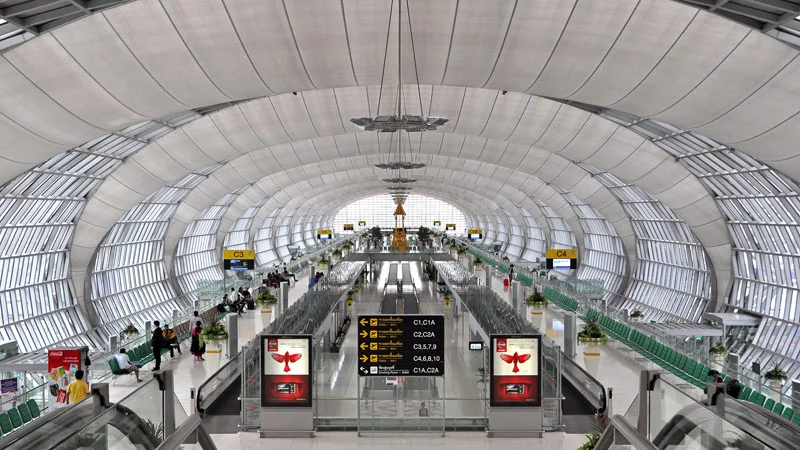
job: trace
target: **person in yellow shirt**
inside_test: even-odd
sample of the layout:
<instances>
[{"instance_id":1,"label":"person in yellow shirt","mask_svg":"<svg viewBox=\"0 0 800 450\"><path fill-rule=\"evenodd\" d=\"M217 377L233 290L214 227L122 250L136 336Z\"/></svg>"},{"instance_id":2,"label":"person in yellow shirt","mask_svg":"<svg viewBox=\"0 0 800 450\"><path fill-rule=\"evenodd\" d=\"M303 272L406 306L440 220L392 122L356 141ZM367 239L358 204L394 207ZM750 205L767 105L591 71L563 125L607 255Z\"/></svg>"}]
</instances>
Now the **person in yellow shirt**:
<instances>
[{"instance_id":1,"label":"person in yellow shirt","mask_svg":"<svg viewBox=\"0 0 800 450\"><path fill-rule=\"evenodd\" d=\"M67 388L68 398L68 403L71 404L80 402L89 396L90 392L88 384L83 380L84 372L78 369L75 373L75 380L70 383Z\"/></svg>"},{"instance_id":2,"label":"person in yellow shirt","mask_svg":"<svg viewBox=\"0 0 800 450\"><path fill-rule=\"evenodd\" d=\"M164 339L168 346L170 353L170 358L174 358L174 349L177 349L179 354L182 355L182 352L177 337L176 333L173 329L169 328L168 324L165 324L162 332Z\"/></svg>"}]
</instances>

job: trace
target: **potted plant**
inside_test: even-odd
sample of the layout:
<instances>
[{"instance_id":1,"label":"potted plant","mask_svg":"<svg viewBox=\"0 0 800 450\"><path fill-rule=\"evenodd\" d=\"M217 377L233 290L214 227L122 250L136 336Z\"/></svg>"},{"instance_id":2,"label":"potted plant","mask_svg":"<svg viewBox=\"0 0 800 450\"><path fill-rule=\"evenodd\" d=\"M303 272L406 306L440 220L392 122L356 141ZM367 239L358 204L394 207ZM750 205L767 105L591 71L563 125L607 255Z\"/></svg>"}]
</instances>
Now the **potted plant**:
<instances>
[{"instance_id":1,"label":"potted plant","mask_svg":"<svg viewBox=\"0 0 800 450\"><path fill-rule=\"evenodd\" d=\"M644 320L644 315L642 311L636 310L630 314L630 319L633 321L641 322L640 321Z\"/></svg>"},{"instance_id":2,"label":"potted plant","mask_svg":"<svg viewBox=\"0 0 800 450\"><path fill-rule=\"evenodd\" d=\"M222 323L215 317L211 322L202 329L201 333L205 339L213 340L214 339L223 339L227 338L228 334L223 323Z\"/></svg>"},{"instance_id":3,"label":"potted plant","mask_svg":"<svg viewBox=\"0 0 800 450\"><path fill-rule=\"evenodd\" d=\"M370 244L374 247L379 247L383 240L383 236L380 227L376 226L369 229L369 236Z\"/></svg>"},{"instance_id":4,"label":"potted plant","mask_svg":"<svg viewBox=\"0 0 800 450\"><path fill-rule=\"evenodd\" d=\"M332 256L334 258L341 259L342 257L342 251L339 249L337 249L333 251Z\"/></svg>"},{"instance_id":5,"label":"potted plant","mask_svg":"<svg viewBox=\"0 0 800 450\"><path fill-rule=\"evenodd\" d=\"M322 272L326 272L328 269L330 265L330 260L327 259L325 255L322 255L316 266L318 271Z\"/></svg>"},{"instance_id":6,"label":"potted plant","mask_svg":"<svg viewBox=\"0 0 800 450\"><path fill-rule=\"evenodd\" d=\"M426 227L420 226L417 233L417 238L419 242L420 246L426 246L430 245L431 241L431 230Z\"/></svg>"},{"instance_id":7,"label":"potted plant","mask_svg":"<svg viewBox=\"0 0 800 450\"><path fill-rule=\"evenodd\" d=\"M546 307L548 303L547 299L546 299L542 293L538 291L538 289L534 287L534 291L531 295L527 297L526 302L527 306L540 307Z\"/></svg>"},{"instance_id":8,"label":"potted plant","mask_svg":"<svg viewBox=\"0 0 800 450\"><path fill-rule=\"evenodd\" d=\"M587 319L584 324L582 330L578 333L577 338L578 342L582 344L606 344L608 340L608 336L604 331L597 319Z\"/></svg>"},{"instance_id":9,"label":"potted plant","mask_svg":"<svg viewBox=\"0 0 800 450\"><path fill-rule=\"evenodd\" d=\"M600 438L600 434L594 433L596 434L585 435L588 440L576 450L593 450L596 446Z\"/></svg>"},{"instance_id":10,"label":"potted plant","mask_svg":"<svg viewBox=\"0 0 800 450\"><path fill-rule=\"evenodd\" d=\"M722 340L720 339L713 344L709 349L709 353L714 361L720 364L723 364L728 351L724 344Z\"/></svg>"},{"instance_id":11,"label":"potted plant","mask_svg":"<svg viewBox=\"0 0 800 450\"><path fill-rule=\"evenodd\" d=\"M444 291L443 297L445 305L445 307L449 307L449 306L451 299L451 293L449 289L448 289Z\"/></svg>"},{"instance_id":12,"label":"potted plant","mask_svg":"<svg viewBox=\"0 0 800 450\"><path fill-rule=\"evenodd\" d=\"M269 307L277 303L277 297L271 293L267 290L258 294L255 299L256 304L265 305Z\"/></svg>"},{"instance_id":13,"label":"potted plant","mask_svg":"<svg viewBox=\"0 0 800 450\"><path fill-rule=\"evenodd\" d=\"M139 330L131 323L123 330L123 332L128 338L132 338L137 336L139 334Z\"/></svg>"},{"instance_id":14,"label":"potted plant","mask_svg":"<svg viewBox=\"0 0 800 450\"><path fill-rule=\"evenodd\" d=\"M788 378L787 372L776 362L772 368L764 374L764 378L768 379L770 388L774 390L779 391Z\"/></svg>"}]
</instances>

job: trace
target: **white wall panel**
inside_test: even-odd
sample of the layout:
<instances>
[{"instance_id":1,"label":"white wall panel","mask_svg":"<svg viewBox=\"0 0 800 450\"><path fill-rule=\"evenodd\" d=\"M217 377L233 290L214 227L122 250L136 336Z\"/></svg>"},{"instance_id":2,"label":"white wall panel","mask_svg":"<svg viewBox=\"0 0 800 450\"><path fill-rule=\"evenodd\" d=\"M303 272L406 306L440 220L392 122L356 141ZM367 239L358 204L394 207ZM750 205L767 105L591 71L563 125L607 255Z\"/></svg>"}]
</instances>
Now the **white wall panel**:
<instances>
[{"instance_id":1,"label":"white wall panel","mask_svg":"<svg viewBox=\"0 0 800 450\"><path fill-rule=\"evenodd\" d=\"M653 70L648 75L645 80L623 99L610 105L617 109L632 112L645 117L658 113L670 107L693 89L720 64L749 32L749 30L729 20L701 11L695 18L681 37Z\"/></svg>"},{"instance_id":2,"label":"white wall panel","mask_svg":"<svg viewBox=\"0 0 800 450\"><path fill-rule=\"evenodd\" d=\"M143 0L129 3L120 7L107 10L102 13L133 54L156 80L164 88L183 104L189 107L200 107L224 102L230 100L211 82L188 50L167 16L159 0Z\"/></svg>"},{"instance_id":3,"label":"white wall panel","mask_svg":"<svg viewBox=\"0 0 800 450\"><path fill-rule=\"evenodd\" d=\"M496 65L495 71L484 87L496 89L523 92L527 90L538 77L550 58L569 17L573 11L575 1L530 0L517 2L515 11L506 35L504 44Z\"/></svg>"},{"instance_id":4,"label":"white wall panel","mask_svg":"<svg viewBox=\"0 0 800 450\"><path fill-rule=\"evenodd\" d=\"M570 16L569 21L553 53L539 78L528 92L536 94L562 98L568 97L580 88L598 67L619 35L638 3L627 0L605 0L601 2L581 2L581 7L575 9Z\"/></svg>"},{"instance_id":5,"label":"white wall panel","mask_svg":"<svg viewBox=\"0 0 800 450\"><path fill-rule=\"evenodd\" d=\"M25 52L13 51L5 53L4 57L32 82L53 99L87 124L100 130L115 131L144 120L144 118L127 108L100 86L71 56L55 39L52 35L45 34L27 43ZM95 137L103 132L94 131ZM51 69L58 66L58 70Z\"/></svg>"},{"instance_id":6,"label":"white wall panel","mask_svg":"<svg viewBox=\"0 0 800 450\"><path fill-rule=\"evenodd\" d=\"M230 98L243 99L273 94L259 77L244 50L228 17L227 12L222 0L194 0L190 2L161 2L183 40L205 72L218 88Z\"/></svg>"},{"instance_id":7,"label":"white wall panel","mask_svg":"<svg viewBox=\"0 0 800 450\"><path fill-rule=\"evenodd\" d=\"M68 25L54 30L52 34L77 62L108 92L134 112L150 118L159 118L171 113L184 111L188 108L170 95L160 86L137 60L115 32L103 14L94 14L83 18L80 25Z\"/></svg>"},{"instance_id":8,"label":"white wall panel","mask_svg":"<svg viewBox=\"0 0 800 450\"><path fill-rule=\"evenodd\" d=\"M639 3L619 37L596 71L582 88L569 98L596 105L606 105L615 103L636 87L659 62L688 26L691 21L699 12L693 8L689 8L677 2L654 0L644 0Z\"/></svg>"},{"instance_id":9,"label":"white wall panel","mask_svg":"<svg viewBox=\"0 0 800 450\"><path fill-rule=\"evenodd\" d=\"M341 2L333 2L326 0L295 0L283 3L288 15L294 37L305 68L316 88L329 88L355 85L355 79L349 56L348 40L345 32Z\"/></svg>"},{"instance_id":10,"label":"white wall panel","mask_svg":"<svg viewBox=\"0 0 800 450\"><path fill-rule=\"evenodd\" d=\"M458 5L445 75L441 84L457 86L482 86L489 78L502 46L504 33L498 33L497 30L506 30L509 24L514 6L514 2L487 2L479 0L460 0Z\"/></svg>"}]
</instances>

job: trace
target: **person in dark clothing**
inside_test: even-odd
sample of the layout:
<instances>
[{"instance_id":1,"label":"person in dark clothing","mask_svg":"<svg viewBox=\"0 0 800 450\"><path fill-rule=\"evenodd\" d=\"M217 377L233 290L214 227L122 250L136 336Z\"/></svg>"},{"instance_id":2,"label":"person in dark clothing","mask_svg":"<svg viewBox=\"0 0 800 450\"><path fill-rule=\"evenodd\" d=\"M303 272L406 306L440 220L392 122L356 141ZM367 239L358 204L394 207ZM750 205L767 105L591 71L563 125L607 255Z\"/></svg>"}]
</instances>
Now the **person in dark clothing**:
<instances>
[{"instance_id":1,"label":"person in dark clothing","mask_svg":"<svg viewBox=\"0 0 800 450\"><path fill-rule=\"evenodd\" d=\"M195 356L196 361L204 360L203 355L205 352L205 344L202 339L202 331L201 324L198 320L195 326L192 331L191 336L191 344L190 349L191 353Z\"/></svg>"},{"instance_id":2,"label":"person in dark clothing","mask_svg":"<svg viewBox=\"0 0 800 450\"><path fill-rule=\"evenodd\" d=\"M155 364L154 371L160 370L161 360L161 349L167 346L163 336L163 331L158 320L153 322L155 327L152 334L151 340L151 344L153 352Z\"/></svg>"}]
</instances>

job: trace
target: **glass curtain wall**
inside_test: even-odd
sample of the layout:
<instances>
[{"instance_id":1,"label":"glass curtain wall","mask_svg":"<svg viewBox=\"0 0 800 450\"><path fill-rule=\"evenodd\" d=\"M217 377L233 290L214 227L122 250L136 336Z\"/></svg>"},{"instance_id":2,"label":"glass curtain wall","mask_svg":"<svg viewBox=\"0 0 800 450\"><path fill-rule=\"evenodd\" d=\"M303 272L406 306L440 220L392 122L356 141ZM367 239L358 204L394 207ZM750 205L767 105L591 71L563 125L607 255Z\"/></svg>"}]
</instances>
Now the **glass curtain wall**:
<instances>
[{"instance_id":1,"label":"glass curtain wall","mask_svg":"<svg viewBox=\"0 0 800 450\"><path fill-rule=\"evenodd\" d=\"M544 231L536 221L534 216L524 208L518 207L527 227L527 243L522 258L524 260L534 262L545 257L545 253L547 246L547 242Z\"/></svg>"},{"instance_id":2,"label":"glass curtain wall","mask_svg":"<svg viewBox=\"0 0 800 450\"><path fill-rule=\"evenodd\" d=\"M179 299L169 279L169 270L164 260L164 241L169 223L180 202L211 173L221 165L216 164L201 171L190 174L178 181L155 192L125 215L109 232L97 250L91 276L91 302L104 330L109 334L118 334L130 323L141 325L155 317L170 317L173 310L188 306L188 300Z\"/></svg>"},{"instance_id":3,"label":"glass curtain wall","mask_svg":"<svg viewBox=\"0 0 800 450\"><path fill-rule=\"evenodd\" d=\"M408 228L415 228L421 226L433 228L433 220L441 221L443 231L445 223L456 223L456 232L461 233L468 228L464 214L455 206L437 199L425 196L410 194L404 204L406 214L405 223ZM394 218L393 213L396 207L393 199L388 195L379 195L362 199L345 206L335 216L333 222L333 230L337 233L342 232L344 223L357 225L360 220L367 221L367 227L379 226L383 228L394 228Z\"/></svg>"},{"instance_id":4,"label":"glass curtain wall","mask_svg":"<svg viewBox=\"0 0 800 450\"><path fill-rule=\"evenodd\" d=\"M583 163L579 163L618 198L630 218L636 238L637 263L623 298L614 299L614 306L643 312L647 320L666 321L699 321L708 304L711 292L711 283L704 249L693 234L689 226L668 208L638 187L627 184L615 176Z\"/></svg>"},{"instance_id":5,"label":"glass curtain wall","mask_svg":"<svg viewBox=\"0 0 800 450\"><path fill-rule=\"evenodd\" d=\"M749 337L735 336L730 348L743 356L743 367L749 367L754 360L759 359L763 367L771 367L776 361L787 369L790 379L800 377L800 307L798 297L797 271L800 266L800 191L796 182L749 156L704 136L660 122L641 118L612 110L593 108L594 112L642 135L673 156L699 179L714 195L718 206L727 218L727 224L733 249L733 287L727 298L726 306L729 311L744 311L762 317L761 324Z\"/></svg>"},{"instance_id":6,"label":"glass curtain wall","mask_svg":"<svg viewBox=\"0 0 800 450\"><path fill-rule=\"evenodd\" d=\"M244 213L236 220L226 235L223 244L223 249L250 249L250 230L254 220L259 210L266 200L266 197L256 204L246 209Z\"/></svg>"},{"instance_id":7,"label":"glass curtain wall","mask_svg":"<svg viewBox=\"0 0 800 450\"><path fill-rule=\"evenodd\" d=\"M567 222L554 210L546 204L538 200L535 200L544 215L550 229L550 249L572 249L577 248L577 244L575 236Z\"/></svg>"},{"instance_id":8,"label":"glass curtain wall","mask_svg":"<svg viewBox=\"0 0 800 450\"><path fill-rule=\"evenodd\" d=\"M256 253L256 263L257 267L267 266L275 264L278 260L278 256L274 245L273 236L275 222L282 208L278 207L271 212L265 219L257 231L254 240L254 249Z\"/></svg>"},{"instance_id":9,"label":"glass curtain wall","mask_svg":"<svg viewBox=\"0 0 800 450\"><path fill-rule=\"evenodd\" d=\"M572 207L583 229L584 247L577 274L577 278L584 280L603 280L603 285L606 290L614 293L618 292L623 283L626 270L626 263L623 244L616 231L609 221L595 209L581 200L575 195L556 187L552 187L559 192Z\"/></svg>"},{"instance_id":10,"label":"glass curtain wall","mask_svg":"<svg viewBox=\"0 0 800 450\"><path fill-rule=\"evenodd\" d=\"M155 121L148 121L130 127L120 132L103 136L55 157L10 181L0 189L0 270L3 275L0 287L0 340L17 340L21 352L32 352L55 344L96 346L102 339L93 333L87 318L77 309L75 289L70 278L69 247L77 222L91 192L127 158L133 155L153 140L184 124L202 116L196 112L190 111Z\"/></svg>"},{"instance_id":11,"label":"glass curtain wall","mask_svg":"<svg viewBox=\"0 0 800 450\"><path fill-rule=\"evenodd\" d=\"M191 300L196 299L198 287L223 280L224 274L221 266L222 262L217 251L217 233L222 219L230 206L249 185L245 185L233 192L226 195L200 213L189 225L184 232L183 237L178 241L174 266L174 271L181 294L186 295Z\"/></svg>"}]
</instances>

